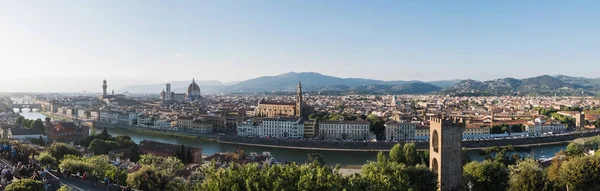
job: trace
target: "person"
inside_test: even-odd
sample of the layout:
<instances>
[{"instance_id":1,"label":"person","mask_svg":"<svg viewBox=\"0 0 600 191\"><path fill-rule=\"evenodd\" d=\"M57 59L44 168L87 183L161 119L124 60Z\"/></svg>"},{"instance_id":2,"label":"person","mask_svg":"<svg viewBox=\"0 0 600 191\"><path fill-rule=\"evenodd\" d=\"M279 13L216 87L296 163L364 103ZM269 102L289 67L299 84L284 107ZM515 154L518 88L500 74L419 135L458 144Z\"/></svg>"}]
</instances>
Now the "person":
<instances>
[{"instance_id":1,"label":"person","mask_svg":"<svg viewBox=\"0 0 600 191\"><path fill-rule=\"evenodd\" d=\"M110 178L106 176L104 179L104 183L106 188L108 189L108 188L110 184Z\"/></svg>"},{"instance_id":2,"label":"person","mask_svg":"<svg viewBox=\"0 0 600 191\"><path fill-rule=\"evenodd\" d=\"M43 182L44 188L45 191L48 191L49 187L48 179L44 178L42 182Z\"/></svg>"},{"instance_id":3,"label":"person","mask_svg":"<svg viewBox=\"0 0 600 191\"><path fill-rule=\"evenodd\" d=\"M13 178L14 178L12 172L9 170L8 169L6 176L5 174L6 179L8 182L12 182Z\"/></svg>"},{"instance_id":4,"label":"person","mask_svg":"<svg viewBox=\"0 0 600 191\"><path fill-rule=\"evenodd\" d=\"M86 180L87 176L87 172L84 172L83 176L82 174L82 179L85 180Z\"/></svg>"}]
</instances>

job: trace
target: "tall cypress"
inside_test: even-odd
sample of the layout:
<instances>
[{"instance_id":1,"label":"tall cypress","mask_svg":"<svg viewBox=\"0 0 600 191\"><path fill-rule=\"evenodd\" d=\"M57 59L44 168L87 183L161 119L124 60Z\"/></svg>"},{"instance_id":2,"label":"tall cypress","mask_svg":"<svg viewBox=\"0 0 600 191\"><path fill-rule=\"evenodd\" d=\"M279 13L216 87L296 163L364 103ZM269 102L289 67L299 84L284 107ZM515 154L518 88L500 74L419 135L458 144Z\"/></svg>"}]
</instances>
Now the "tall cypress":
<instances>
[{"instance_id":1,"label":"tall cypress","mask_svg":"<svg viewBox=\"0 0 600 191\"><path fill-rule=\"evenodd\" d=\"M191 146L189 148L188 146L187 155L186 159L187 157L187 162L189 163L193 163L194 161L194 157L191 150Z\"/></svg>"}]
</instances>

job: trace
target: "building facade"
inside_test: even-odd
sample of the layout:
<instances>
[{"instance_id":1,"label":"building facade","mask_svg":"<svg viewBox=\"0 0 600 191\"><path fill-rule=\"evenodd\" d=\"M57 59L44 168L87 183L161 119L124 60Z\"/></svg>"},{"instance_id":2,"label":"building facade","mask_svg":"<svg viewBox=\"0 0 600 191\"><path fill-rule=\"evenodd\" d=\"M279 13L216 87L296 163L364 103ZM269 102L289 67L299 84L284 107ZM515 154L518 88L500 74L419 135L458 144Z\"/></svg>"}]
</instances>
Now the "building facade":
<instances>
[{"instance_id":1,"label":"building facade","mask_svg":"<svg viewBox=\"0 0 600 191\"><path fill-rule=\"evenodd\" d=\"M553 134L560 133L564 133L567 129L566 130L566 125L561 123L558 121L547 121L541 118L536 118L533 122L529 122L525 128L525 129L528 133L536 135L540 135L550 133L555 133Z\"/></svg>"},{"instance_id":2,"label":"building facade","mask_svg":"<svg viewBox=\"0 0 600 191\"><path fill-rule=\"evenodd\" d=\"M76 143L85 139L89 136L89 128L78 123L70 122L51 122L49 117L45 119L45 125L47 136L48 141L51 142L55 141L59 142L63 142L67 143L74 142Z\"/></svg>"},{"instance_id":3,"label":"building facade","mask_svg":"<svg viewBox=\"0 0 600 191\"><path fill-rule=\"evenodd\" d=\"M262 98L258 103L257 107L255 108L254 115L257 117L263 117L272 118L280 116L294 116L298 117L307 118L310 113L312 109L311 107L305 104L303 100L302 89L301 83L299 81L296 98L296 102L294 103L278 102L268 101Z\"/></svg>"},{"instance_id":4,"label":"building facade","mask_svg":"<svg viewBox=\"0 0 600 191\"><path fill-rule=\"evenodd\" d=\"M338 140L336 139L344 140L348 139L349 140L365 140L370 138L370 123L367 121L360 120L358 121L323 121L318 124L319 125L318 134L320 138L328 140Z\"/></svg>"},{"instance_id":5,"label":"building facade","mask_svg":"<svg viewBox=\"0 0 600 191\"><path fill-rule=\"evenodd\" d=\"M263 137L274 138L290 138L295 139L304 138L304 124L302 119L298 118L283 118L270 118L262 119L262 121L254 121L250 120L243 122L238 125L237 132L237 136Z\"/></svg>"},{"instance_id":6,"label":"building facade","mask_svg":"<svg viewBox=\"0 0 600 191\"><path fill-rule=\"evenodd\" d=\"M414 140L416 136L416 130L417 124L413 123L404 123L394 122L390 122L385 124L385 130L386 140L389 141L403 141Z\"/></svg>"},{"instance_id":7,"label":"building facade","mask_svg":"<svg viewBox=\"0 0 600 191\"><path fill-rule=\"evenodd\" d=\"M314 138L318 137L318 131L319 131L318 127L318 123L314 120L308 120L304 121L304 138Z\"/></svg>"}]
</instances>

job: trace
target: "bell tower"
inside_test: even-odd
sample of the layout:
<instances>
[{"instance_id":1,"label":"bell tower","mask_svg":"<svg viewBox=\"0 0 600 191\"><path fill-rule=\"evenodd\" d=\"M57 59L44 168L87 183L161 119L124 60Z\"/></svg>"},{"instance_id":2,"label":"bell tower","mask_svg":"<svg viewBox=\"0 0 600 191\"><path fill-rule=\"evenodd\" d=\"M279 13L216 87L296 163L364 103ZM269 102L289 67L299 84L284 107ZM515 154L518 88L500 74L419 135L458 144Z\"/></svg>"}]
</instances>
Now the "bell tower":
<instances>
[{"instance_id":1,"label":"bell tower","mask_svg":"<svg viewBox=\"0 0 600 191\"><path fill-rule=\"evenodd\" d=\"M430 121L430 169L438 174L438 183L440 191L457 191L461 190L462 172L463 169L462 164L462 137L465 127L464 119L452 118L447 118L443 115L440 117L432 117Z\"/></svg>"},{"instance_id":2,"label":"bell tower","mask_svg":"<svg viewBox=\"0 0 600 191\"><path fill-rule=\"evenodd\" d=\"M304 103L303 105L302 89L301 82L299 81L297 90L296 101L296 116L303 117L303 109Z\"/></svg>"},{"instance_id":3,"label":"bell tower","mask_svg":"<svg viewBox=\"0 0 600 191\"><path fill-rule=\"evenodd\" d=\"M103 82L103 86L102 84L103 91L102 98L105 99L107 94L107 82L104 78Z\"/></svg>"}]
</instances>

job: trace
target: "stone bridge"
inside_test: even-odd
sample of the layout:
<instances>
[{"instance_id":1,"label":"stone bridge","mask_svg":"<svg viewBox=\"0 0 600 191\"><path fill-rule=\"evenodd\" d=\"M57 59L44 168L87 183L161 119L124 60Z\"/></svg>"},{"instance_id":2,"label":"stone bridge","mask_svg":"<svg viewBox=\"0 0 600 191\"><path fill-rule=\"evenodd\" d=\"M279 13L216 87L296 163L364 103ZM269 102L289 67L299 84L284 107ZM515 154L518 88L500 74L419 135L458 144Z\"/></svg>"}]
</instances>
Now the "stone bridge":
<instances>
[{"instance_id":1,"label":"stone bridge","mask_svg":"<svg viewBox=\"0 0 600 191\"><path fill-rule=\"evenodd\" d=\"M42 105L40 104L29 102L18 102L7 105L10 106L7 108L18 108L20 113L23 110L21 109L27 108L31 110L34 109L42 109Z\"/></svg>"}]
</instances>

